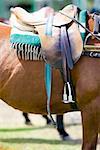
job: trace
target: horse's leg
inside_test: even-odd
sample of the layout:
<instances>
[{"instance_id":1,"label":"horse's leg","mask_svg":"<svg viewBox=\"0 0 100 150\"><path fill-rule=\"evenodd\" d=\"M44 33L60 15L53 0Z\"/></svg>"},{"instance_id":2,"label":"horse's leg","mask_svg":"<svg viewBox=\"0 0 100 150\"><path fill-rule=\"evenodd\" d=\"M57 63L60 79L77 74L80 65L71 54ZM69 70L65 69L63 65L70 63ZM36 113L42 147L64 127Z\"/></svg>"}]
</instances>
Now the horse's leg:
<instances>
[{"instance_id":1,"label":"horse's leg","mask_svg":"<svg viewBox=\"0 0 100 150\"><path fill-rule=\"evenodd\" d=\"M57 129L62 140L66 140L70 138L68 133L65 131L64 126L63 119L63 115L56 115L56 117Z\"/></svg>"},{"instance_id":2,"label":"horse's leg","mask_svg":"<svg viewBox=\"0 0 100 150\"><path fill-rule=\"evenodd\" d=\"M91 107L86 106L88 107L83 111L82 112L82 116L83 130L83 141L82 150L96 150L97 141L98 137L98 124L96 110L91 108Z\"/></svg>"},{"instance_id":3,"label":"horse's leg","mask_svg":"<svg viewBox=\"0 0 100 150\"><path fill-rule=\"evenodd\" d=\"M42 115L42 117L46 119L46 121L47 125L53 124L52 123L50 119L47 115Z\"/></svg>"},{"instance_id":4,"label":"horse's leg","mask_svg":"<svg viewBox=\"0 0 100 150\"><path fill-rule=\"evenodd\" d=\"M28 113L23 112L22 114L24 117L26 126L27 125L32 125L32 124L29 118Z\"/></svg>"}]
</instances>

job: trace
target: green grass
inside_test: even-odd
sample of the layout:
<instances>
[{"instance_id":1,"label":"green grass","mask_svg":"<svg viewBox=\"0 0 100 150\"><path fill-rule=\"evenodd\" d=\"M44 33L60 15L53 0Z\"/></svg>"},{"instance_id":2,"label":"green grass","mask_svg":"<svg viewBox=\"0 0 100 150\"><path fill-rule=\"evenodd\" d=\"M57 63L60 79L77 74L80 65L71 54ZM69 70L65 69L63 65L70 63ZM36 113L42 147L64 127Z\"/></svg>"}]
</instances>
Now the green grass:
<instances>
[{"instance_id":1,"label":"green grass","mask_svg":"<svg viewBox=\"0 0 100 150\"><path fill-rule=\"evenodd\" d=\"M80 150L81 148L81 142L82 144L81 137L81 126L70 126L66 127L67 130L74 139L74 140L62 142L59 138L59 136L56 130L52 127L43 126L39 127L25 127L25 126L21 128L0 128L0 150Z\"/></svg>"}]
</instances>

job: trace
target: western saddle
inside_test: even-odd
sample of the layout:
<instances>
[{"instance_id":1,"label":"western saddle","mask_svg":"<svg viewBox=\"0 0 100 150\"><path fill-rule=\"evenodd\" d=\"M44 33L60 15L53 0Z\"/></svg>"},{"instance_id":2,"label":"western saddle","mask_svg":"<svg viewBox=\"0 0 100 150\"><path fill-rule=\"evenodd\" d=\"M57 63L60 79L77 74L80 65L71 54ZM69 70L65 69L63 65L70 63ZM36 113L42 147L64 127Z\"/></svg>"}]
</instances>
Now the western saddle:
<instances>
[{"instance_id":1,"label":"western saddle","mask_svg":"<svg viewBox=\"0 0 100 150\"><path fill-rule=\"evenodd\" d=\"M77 17L77 6L73 5L69 5L65 7L60 11L59 12L55 12L53 8L49 7L45 7L40 9L40 10L33 13L30 13L23 9L19 7L11 8L11 12L12 12L10 19L10 21L11 25L23 31L29 31L40 34L39 35L41 40L42 51L43 50L46 55L47 54L46 58L51 58L50 63L54 62L52 63L54 64L56 59L60 59L59 56L60 55L59 51L60 51L58 47L59 47L59 42L60 28L63 26L67 26L68 28L68 32L71 46L72 54L73 61L75 62L79 59L82 52L83 47L83 43L82 40L78 26L71 18ZM45 32L45 28L47 21L48 23L48 18L50 21L50 17L52 18L53 16L53 19L51 19L52 32L52 37L46 35ZM68 15L70 17L66 17L64 14ZM49 53L48 48L49 50L53 53ZM48 53L45 53L45 50L48 51ZM57 56L55 60L55 58L54 56ZM77 34L77 38L76 36ZM52 58L51 56L52 54ZM78 43L80 44L77 44Z\"/></svg>"},{"instance_id":2,"label":"western saddle","mask_svg":"<svg viewBox=\"0 0 100 150\"><path fill-rule=\"evenodd\" d=\"M16 8L11 8L11 12L15 15L16 19L21 23L26 25L33 26L33 25L35 26L39 25L44 24L46 23L47 19L50 15L51 14L55 15L54 16L53 23L54 26L61 26L69 23L73 20L65 16L60 13L55 12L53 8L49 7L46 7L42 8L39 10L33 13L30 13L25 10L25 9L18 7L14 7ZM77 11L77 7L73 5L69 5L65 7L60 11L66 14L72 18L74 18L75 15L76 17ZM27 16L27 20L26 18Z\"/></svg>"}]
</instances>

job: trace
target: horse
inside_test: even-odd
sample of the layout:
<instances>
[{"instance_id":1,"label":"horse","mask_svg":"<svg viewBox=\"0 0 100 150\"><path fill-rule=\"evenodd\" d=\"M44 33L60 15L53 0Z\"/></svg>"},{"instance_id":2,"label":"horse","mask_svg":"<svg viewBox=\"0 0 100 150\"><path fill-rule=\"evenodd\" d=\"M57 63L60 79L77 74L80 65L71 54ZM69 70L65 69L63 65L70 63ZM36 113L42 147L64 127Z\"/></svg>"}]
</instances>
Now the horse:
<instances>
[{"instance_id":1,"label":"horse","mask_svg":"<svg viewBox=\"0 0 100 150\"><path fill-rule=\"evenodd\" d=\"M46 100L47 98L45 85L44 78L45 71L44 69L45 63L42 61L26 61L18 59L17 55L14 49L10 47L10 37L11 27L7 25L1 24L0 25L0 98L4 101L9 105L24 112L38 114L47 114L46 105ZM82 120L83 134L83 139L82 150L96 150L96 147L98 138L98 134L100 131L100 75L99 77L100 69L100 59L98 58L93 58L85 56L81 56L79 60L75 65L71 73L73 84L75 88L77 107L78 105L78 110L81 111ZM60 72L59 69L53 68L52 71L52 80L51 109L51 113L54 114L59 114L59 115L64 113L74 111L70 104L64 104L62 101L62 94L64 83Z\"/></svg>"},{"instance_id":2,"label":"horse","mask_svg":"<svg viewBox=\"0 0 100 150\"><path fill-rule=\"evenodd\" d=\"M64 141L67 140L71 140L71 137L70 136L66 131L64 126L63 115L56 115L56 120L57 130L59 135L62 141L63 139ZM23 112L22 114L25 120L25 124L28 125L32 125L32 124L28 116L28 113ZM47 125L51 125L52 123L51 119L46 115L42 115L42 116L46 121ZM3 23L4 23L9 25L9 20L8 19L0 18L0 22Z\"/></svg>"}]
</instances>

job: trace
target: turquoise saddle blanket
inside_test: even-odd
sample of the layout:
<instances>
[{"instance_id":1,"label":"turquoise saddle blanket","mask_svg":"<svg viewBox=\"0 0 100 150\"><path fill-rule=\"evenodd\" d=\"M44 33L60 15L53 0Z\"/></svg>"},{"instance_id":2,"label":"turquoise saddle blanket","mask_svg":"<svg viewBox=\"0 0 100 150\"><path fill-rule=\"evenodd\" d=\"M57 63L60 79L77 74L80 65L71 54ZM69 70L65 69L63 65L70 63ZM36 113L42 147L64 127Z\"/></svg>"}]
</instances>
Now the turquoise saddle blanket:
<instances>
[{"instance_id":1,"label":"turquoise saddle blanket","mask_svg":"<svg viewBox=\"0 0 100 150\"><path fill-rule=\"evenodd\" d=\"M10 42L13 43L17 43L18 44L19 43L26 44L34 46L40 46L41 44L39 36L37 34L29 35L23 35L19 34L15 33L17 34L12 34L10 38Z\"/></svg>"},{"instance_id":2,"label":"turquoise saddle blanket","mask_svg":"<svg viewBox=\"0 0 100 150\"><path fill-rule=\"evenodd\" d=\"M17 53L18 58L27 61L25 60L33 61L37 60L39 61L44 59L41 51L41 42L38 34L35 34L31 32L21 31L15 28L13 28L11 32L10 39L11 47L16 50L16 55ZM46 87L47 95L50 99L51 88L52 72L51 66L49 64L45 64L45 83Z\"/></svg>"}]
</instances>

